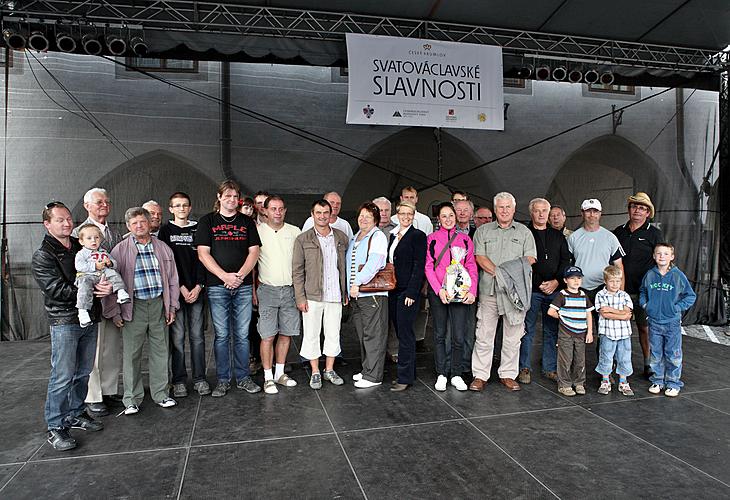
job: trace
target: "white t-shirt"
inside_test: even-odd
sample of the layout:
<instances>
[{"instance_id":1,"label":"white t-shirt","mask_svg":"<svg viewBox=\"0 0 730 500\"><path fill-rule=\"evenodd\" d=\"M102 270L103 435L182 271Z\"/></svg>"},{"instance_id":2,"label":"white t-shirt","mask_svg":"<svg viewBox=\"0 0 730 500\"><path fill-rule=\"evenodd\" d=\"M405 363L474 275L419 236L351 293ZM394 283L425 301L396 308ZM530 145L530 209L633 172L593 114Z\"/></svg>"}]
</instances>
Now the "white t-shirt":
<instances>
[{"instance_id":1,"label":"white t-shirt","mask_svg":"<svg viewBox=\"0 0 730 500\"><path fill-rule=\"evenodd\" d=\"M295 226L285 223L283 227L277 231L264 223L258 226L258 231L261 242L260 253L258 261L258 273L261 283L273 286L292 286L292 269L293 251L295 240L300 233L299 229Z\"/></svg>"},{"instance_id":2,"label":"white t-shirt","mask_svg":"<svg viewBox=\"0 0 730 500\"><path fill-rule=\"evenodd\" d=\"M354 233L350 225L347 221L343 219L338 217L334 223L330 223L330 227L335 228L345 233L348 238L348 240L352 238ZM313 218L310 216L305 222L302 227L302 232L312 228L314 225Z\"/></svg>"}]
</instances>

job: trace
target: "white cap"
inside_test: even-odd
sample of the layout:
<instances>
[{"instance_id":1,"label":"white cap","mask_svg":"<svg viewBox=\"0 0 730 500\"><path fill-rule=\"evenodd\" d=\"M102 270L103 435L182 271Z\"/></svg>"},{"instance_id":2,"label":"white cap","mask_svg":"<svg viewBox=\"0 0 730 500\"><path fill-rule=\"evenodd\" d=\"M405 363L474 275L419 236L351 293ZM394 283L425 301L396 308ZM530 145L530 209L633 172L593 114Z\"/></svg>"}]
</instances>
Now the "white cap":
<instances>
[{"instance_id":1,"label":"white cap","mask_svg":"<svg viewBox=\"0 0 730 500\"><path fill-rule=\"evenodd\" d=\"M602 211L602 207L601 202L597 199L587 199L582 202L581 206L581 210L585 210L594 209L600 211Z\"/></svg>"}]
</instances>

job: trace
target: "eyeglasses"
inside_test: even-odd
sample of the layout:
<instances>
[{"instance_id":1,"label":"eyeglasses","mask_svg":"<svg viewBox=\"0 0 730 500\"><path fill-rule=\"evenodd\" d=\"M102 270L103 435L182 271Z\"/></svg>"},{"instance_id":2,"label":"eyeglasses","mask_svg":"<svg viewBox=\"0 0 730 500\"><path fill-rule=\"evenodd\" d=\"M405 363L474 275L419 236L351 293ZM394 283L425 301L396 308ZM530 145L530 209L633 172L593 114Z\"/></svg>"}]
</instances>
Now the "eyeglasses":
<instances>
[{"instance_id":1,"label":"eyeglasses","mask_svg":"<svg viewBox=\"0 0 730 500\"><path fill-rule=\"evenodd\" d=\"M184 204L179 204L171 205L171 208L175 209L188 208L192 205L188 204L182 203Z\"/></svg>"}]
</instances>

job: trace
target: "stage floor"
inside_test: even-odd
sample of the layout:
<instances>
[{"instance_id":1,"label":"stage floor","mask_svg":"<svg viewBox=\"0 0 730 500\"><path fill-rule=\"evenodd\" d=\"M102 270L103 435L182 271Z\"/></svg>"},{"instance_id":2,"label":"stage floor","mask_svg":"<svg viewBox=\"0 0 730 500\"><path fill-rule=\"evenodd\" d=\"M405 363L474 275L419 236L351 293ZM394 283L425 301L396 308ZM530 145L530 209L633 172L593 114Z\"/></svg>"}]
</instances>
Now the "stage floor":
<instances>
[{"instance_id":1,"label":"stage floor","mask_svg":"<svg viewBox=\"0 0 730 500\"><path fill-rule=\"evenodd\" d=\"M308 388L308 373L297 364L291 374L300 384L277 395L249 395L234 388L224 398L192 396L180 399L177 408L161 409L147 397L138 415L104 417L105 429L98 433L72 432L80 445L70 452L56 453L45 440L43 413L49 367L49 342L0 343L0 420L4 426L0 441L0 498L423 498L730 498L730 347L695 338L684 337L684 391L675 399L648 394L649 383L637 375L630 379L637 396L625 398L614 389L608 396L597 395L598 379L589 374L588 395L569 398L559 395L554 384L538 375L517 394L491 380L483 393L435 392L432 353L418 354L418 382L401 394L388 391L395 365L387 363L383 386L359 391L352 386L351 375L359 370L353 329L345 327L343 347L349 365L336 369L347 381L341 388L326 383L320 392ZM595 368L595 349L588 347L588 369ZM634 368L641 363L634 337ZM214 367L210 362L207 379L214 382ZM542 348L534 348L535 360Z\"/></svg>"}]
</instances>

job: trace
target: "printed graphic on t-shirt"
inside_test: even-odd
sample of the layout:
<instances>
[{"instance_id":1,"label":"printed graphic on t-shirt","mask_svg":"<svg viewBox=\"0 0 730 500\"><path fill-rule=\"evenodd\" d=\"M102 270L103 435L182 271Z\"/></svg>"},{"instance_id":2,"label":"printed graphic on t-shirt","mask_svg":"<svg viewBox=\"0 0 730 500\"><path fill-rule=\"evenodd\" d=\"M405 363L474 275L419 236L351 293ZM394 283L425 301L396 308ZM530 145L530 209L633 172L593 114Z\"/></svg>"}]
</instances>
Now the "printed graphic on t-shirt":
<instances>
[{"instance_id":1,"label":"printed graphic on t-shirt","mask_svg":"<svg viewBox=\"0 0 730 500\"><path fill-rule=\"evenodd\" d=\"M236 224L227 224L223 223L212 227L211 230L212 241L246 241L248 238L248 234L246 226L240 226Z\"/></svg>"}]
</instances>

